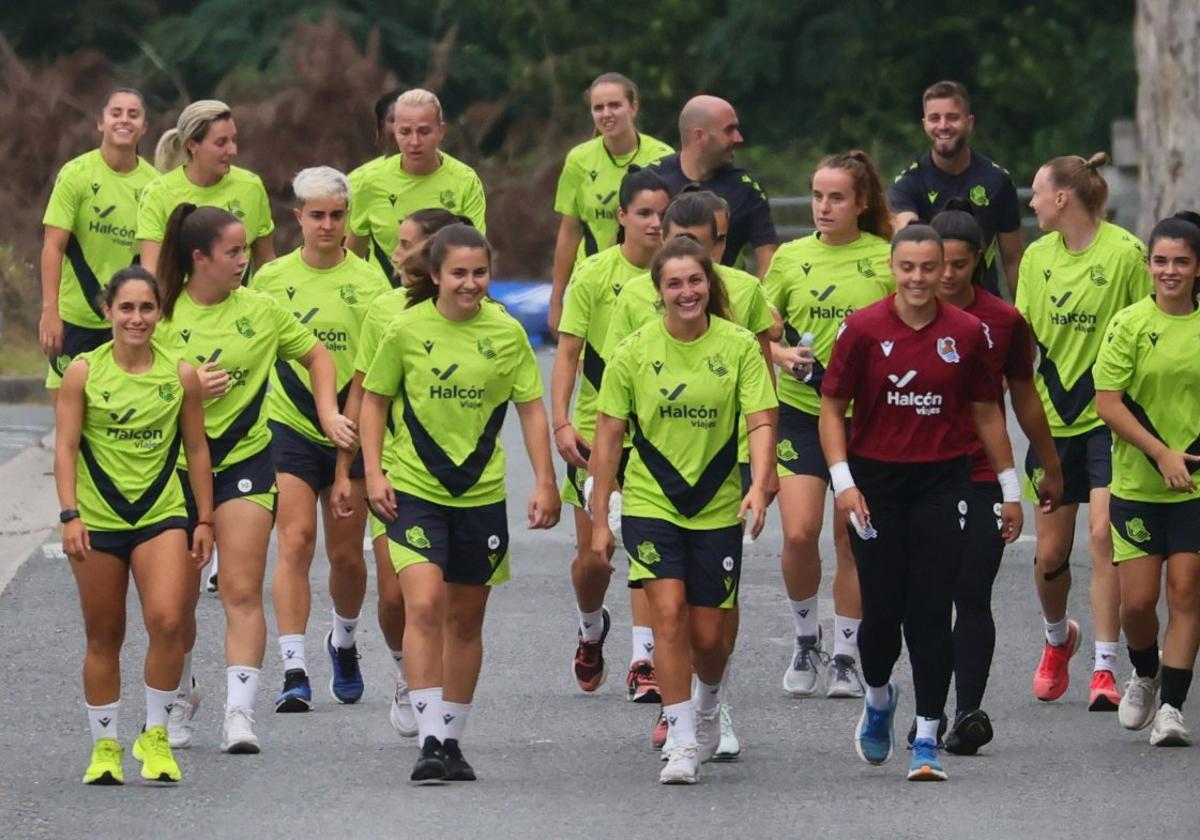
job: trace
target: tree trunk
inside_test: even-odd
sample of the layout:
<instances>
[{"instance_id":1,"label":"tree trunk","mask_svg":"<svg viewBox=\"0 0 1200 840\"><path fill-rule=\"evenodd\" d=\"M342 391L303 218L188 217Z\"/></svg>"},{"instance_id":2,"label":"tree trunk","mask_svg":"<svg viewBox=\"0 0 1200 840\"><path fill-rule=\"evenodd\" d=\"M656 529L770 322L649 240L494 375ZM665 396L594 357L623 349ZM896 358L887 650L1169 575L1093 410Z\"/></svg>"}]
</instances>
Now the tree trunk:
<instances>
[{"instance_id":1,"label":"tree trunk","mask_svg":"<svg viewBox=\"0 0 1200 840\"><path fill-rule=\"evenodd\" d=\"M1136 43L1139 82L1137 104L1137 114L1141 148L1139 233L1146 236L1157 220L1183 209L1200 209L1200 4L1193 0L1137 0Z\"/></svg>"}]
</instances>

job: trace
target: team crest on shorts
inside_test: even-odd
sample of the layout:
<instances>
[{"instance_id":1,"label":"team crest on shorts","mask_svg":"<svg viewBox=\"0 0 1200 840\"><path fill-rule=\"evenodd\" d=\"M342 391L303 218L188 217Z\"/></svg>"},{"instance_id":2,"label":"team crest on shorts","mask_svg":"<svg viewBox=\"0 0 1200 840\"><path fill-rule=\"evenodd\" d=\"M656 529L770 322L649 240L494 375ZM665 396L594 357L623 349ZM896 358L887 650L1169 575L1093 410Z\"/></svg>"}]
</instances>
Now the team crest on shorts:
<instances>
[{"instance_id":1,"label":"team crest on shorts","mask_svg":"<svg viewBox=\"0 0 1200 840\"><path fill-rule=\"evenodd\" d=\"M405 538L408 543L415 548L422 549L427 549L431 547L431 543L421 526L413 526L405 530Z\"/></svg>"},{"instance_id":2,"label":"team crest on shorts","mask_svg":"<svg viewBox=\"0 0 1200 840\"><path fill-rule=\"evenodd\" d=\"M648 565L659 562L661 558L654 544L649 541L644 541L636 548L638 561L645 565Z\"/></svg>"},{"instance_id":3,"label":"team crest on shorts","mask_svg":"<svg viewBox=\"0 0 1200 840\"><path fill-rule=\"evenodd\" d=\"M1147 542L1152 538L1141 517L1133 517L1126 521L1126 532L1130 539L1138 543L1143 543Z\"/></svg>"},{"instance_id":4,"label":"team crest on shorts","mask_svg":"<svg viewBox=\"0 0 1200 840\"><path fill-rule=\"evenodd\" d=\"M790 440L784 439L777 442L777 459L783 461L792 461L798 459L798 454L795 449L793 444Z\"/></svg>"},{"instance_id":5,"label":"team crest on shorts","mask_svg":"<svg viewBox=\"0 0 1200 840\"><path fill-rule=\"evenodd\" d=\"M957 350L956 342L953 337L947 336L937 338L937 353L946 363L957 363L961 360Z\"/></svg>"}]
</instances>

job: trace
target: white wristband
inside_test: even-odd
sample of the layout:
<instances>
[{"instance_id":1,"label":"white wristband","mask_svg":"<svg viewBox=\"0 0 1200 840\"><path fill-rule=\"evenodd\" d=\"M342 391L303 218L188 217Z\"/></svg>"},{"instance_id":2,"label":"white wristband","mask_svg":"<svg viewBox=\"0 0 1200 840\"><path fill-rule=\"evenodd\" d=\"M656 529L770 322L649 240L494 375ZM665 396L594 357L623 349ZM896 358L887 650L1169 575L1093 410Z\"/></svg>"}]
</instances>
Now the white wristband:
<instances>
[{"instance_id":1,"label":"white wristband","mask_svg":"<svg viewBox=\"0 0 1200 840\"><path fill-rule=\"evenodd\" d=\"M845 491L856 486L848 465L846 461L841 461L834 464L830 465L829 470L832 486L835 497Z\"/></svg>"},{"instance_id":2,"label":"white wristband","mask_svg":"<svg viewBox=\"0 0 1200 840\"><path fill-rule=\"evenodd\" d=\"M1002 493L1002 498L1004 503L1021 502L1021 491L1019 478L1015 468L1009 468L998 473L998 480Z\"/></svg>"}]
</instances>

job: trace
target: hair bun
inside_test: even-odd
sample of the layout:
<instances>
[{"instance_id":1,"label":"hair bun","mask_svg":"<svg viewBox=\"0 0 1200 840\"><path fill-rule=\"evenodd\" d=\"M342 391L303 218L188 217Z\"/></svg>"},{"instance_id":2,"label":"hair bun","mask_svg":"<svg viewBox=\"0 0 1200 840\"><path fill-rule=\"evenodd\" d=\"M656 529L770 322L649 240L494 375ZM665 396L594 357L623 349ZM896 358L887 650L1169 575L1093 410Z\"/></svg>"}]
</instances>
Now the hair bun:
<instances>
[{"instance_id":1,"label":"hair bun","mask_svg":"<svg viewBox=\"0 0 1200 840\"><path fill-rule=\"evenodd\" d=\"M1178 219L1200 227L1200 213L1189 210L1183 210L1174 214L1172 218Z\"/></svg>"},{"instance_id":2,"label":"hair bun","mask_svg":"<svg viewBox=\"0 0 1200 840\"><path fill-rule=\"evenodd\" d=\"M1093 153L1085 162L1085 167L1092 170L1096 170L1108 164L1109 160L1109 155L1104 151Z\"/></svg>"}]
</instances>

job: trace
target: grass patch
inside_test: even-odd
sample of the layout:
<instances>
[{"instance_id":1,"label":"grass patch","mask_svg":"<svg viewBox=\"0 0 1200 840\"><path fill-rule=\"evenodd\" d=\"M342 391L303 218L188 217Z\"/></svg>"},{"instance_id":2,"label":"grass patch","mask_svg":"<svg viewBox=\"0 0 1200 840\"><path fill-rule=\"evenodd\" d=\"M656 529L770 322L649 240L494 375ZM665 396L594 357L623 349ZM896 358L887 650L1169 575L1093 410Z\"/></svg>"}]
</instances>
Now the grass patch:
<instances>
[{"instance_id":1,"label":"grass patch","mask_svg":"<svg viewBox=\"0 0 1200 840\"><path fill-rule=\"evenodd\" d=\"M47 370L47 361L41 350L35 337L11 329L0 340L0 376L44 376Z\"/></svg>"}]
</instances>

